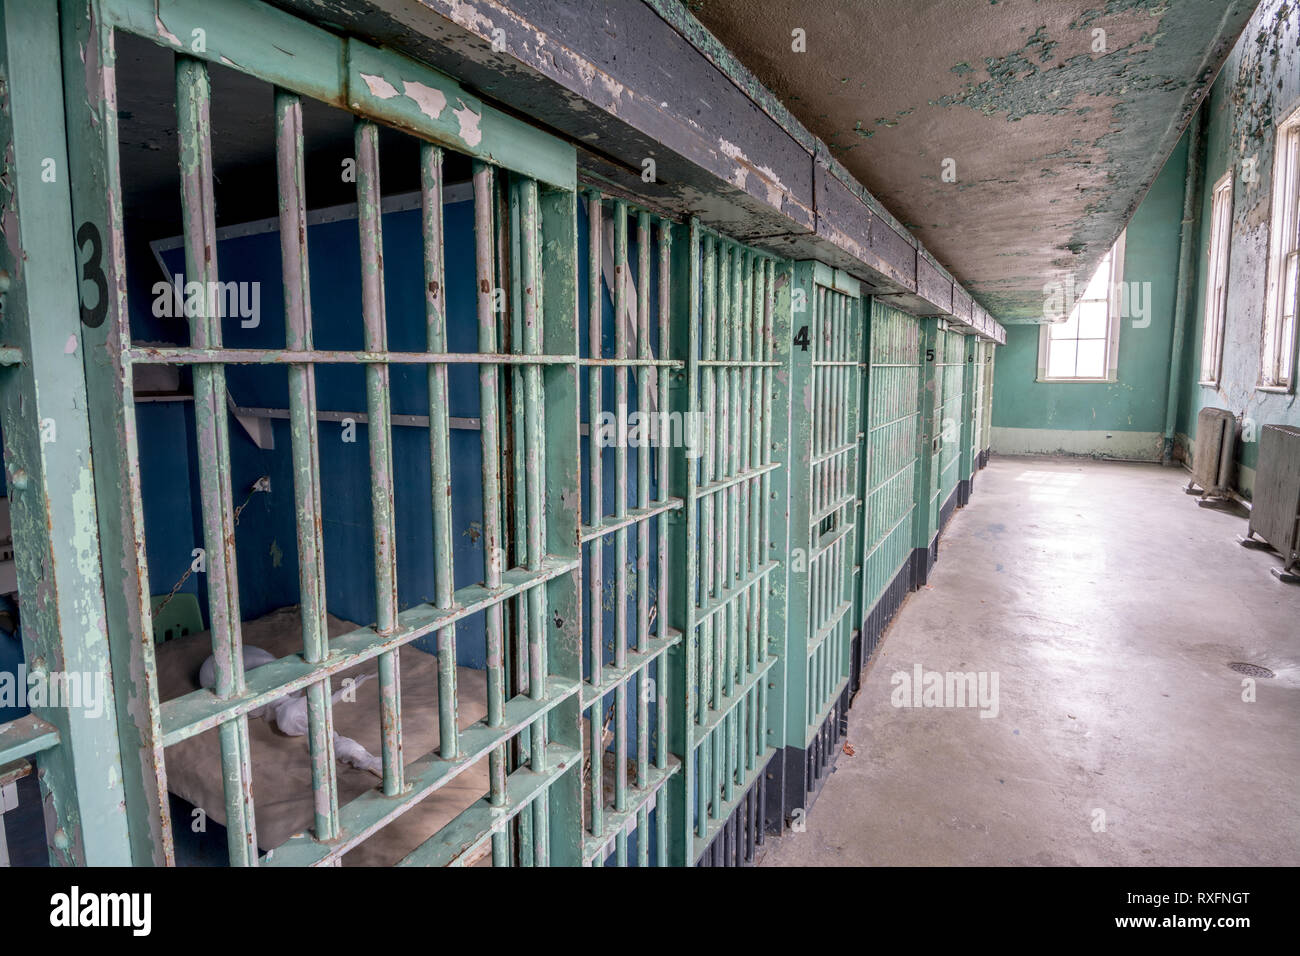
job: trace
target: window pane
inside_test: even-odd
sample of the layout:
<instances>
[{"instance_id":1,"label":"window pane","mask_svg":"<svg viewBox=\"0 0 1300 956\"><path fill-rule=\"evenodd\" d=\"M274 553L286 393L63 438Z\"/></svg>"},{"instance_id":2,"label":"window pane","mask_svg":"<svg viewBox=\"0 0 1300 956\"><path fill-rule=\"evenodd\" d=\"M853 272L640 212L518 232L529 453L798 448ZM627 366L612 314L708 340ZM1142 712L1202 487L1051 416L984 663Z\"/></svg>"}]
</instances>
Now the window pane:
<instances>
[{"instance_id":1,"label":"window pane","mask_svg":"<svg viewBox=\"0 0 1300 956\"><path fill-rule=\"evenodd\" d=\"M1079 309L1078 321L1079 337L1085 339L1091 338L1104 339L1107 333L1107 323L1108 303L1102 302L1085 302L1080 304Z\"/></svg>"},{"instance_id":2,"label":"window pane","mask_svg":"<svg viewBox=\"0 0 1300 956\"><path fill-rule=\"evenodd\" d=\"M1078 342L1076 377L1097 378L1104 378L1107 371L1107 344L1105 340L1086 340Z\"/></svg>"},{"instance_id":3,"label":"window pane","mask_svg":"<svg viewBox=\"0 0 1300 956\"><path fill-rule=\"evenodd\" d=\"M1054 339L1073 339L1078 337L1078 311L1077 306L1071 313L1065 322L1054 324L1051 327L1051 337Z\"/></svg>"},{"instance_id":4,"label":"window pane","mask_svg":"<svg viewBox=\"0 0 1300 956\"><path fill-rule=\"evenodd\" d=\"M1049 342L1047 377L1073 377L1075 373L1076 342L1072 340L1059 340Z\"/></svg>"},{"instance_id":5,"label":"window pane","mask_svg":"<svg viewBox=\"0 0 1300 956\"><path fill-rule=\"evenodd\" d=\"M1108 296L1109 274L1112 253L1108 252L1092 277L1082 295L1080 299L1104 299Z\"/></svg>"}]
</instances>

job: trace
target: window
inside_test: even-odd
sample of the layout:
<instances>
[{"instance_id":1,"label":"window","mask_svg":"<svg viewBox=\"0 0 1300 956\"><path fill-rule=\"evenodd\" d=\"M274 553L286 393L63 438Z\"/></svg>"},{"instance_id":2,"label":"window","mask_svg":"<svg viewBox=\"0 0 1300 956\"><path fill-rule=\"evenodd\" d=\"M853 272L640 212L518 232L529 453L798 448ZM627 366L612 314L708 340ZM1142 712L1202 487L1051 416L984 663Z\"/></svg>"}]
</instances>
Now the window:
<instances>
[{"instance_id":1,"label":"window","mask_svg":"<svg viewBox=\"0 0 1300 956\"><path fill-rule=\"evenodd\" d=\"M1212 196L1209 255L1207 278L1200 380L1203 385L1218 385L1221 367L1224 329L1225 325L1232 210L1233 169L1229 169L1215 185Z\"/></svg>"},{"instance_id":2,"label":"window","mask_svg":"<svg viewBox=\"0 0 1300 956\"><path fill-rule=\"evenodd\" d=\"M1116 380L1118 339L1120 323L1120 294L1124 253L1124 234L1107 253L1081 295L1074 302L1073 308L1067 320L1043 325L1040 335L1038 377L1040 381L1092 382Z\"/></svg>"},{"instance_id":3,"label":"window","mask_svg":"<svg viewBox=\"0 0 1300 956\"><path fill-rule=\"evenodd\" d=\"M1277 128L1277 141L1273 170L1271 223L1261 377L1260 386L1267 389L1288 390L1292 388L1297 306L1297 273L1300 268L1300 127L1300 108Z\"/></svg>"}]
</instances>

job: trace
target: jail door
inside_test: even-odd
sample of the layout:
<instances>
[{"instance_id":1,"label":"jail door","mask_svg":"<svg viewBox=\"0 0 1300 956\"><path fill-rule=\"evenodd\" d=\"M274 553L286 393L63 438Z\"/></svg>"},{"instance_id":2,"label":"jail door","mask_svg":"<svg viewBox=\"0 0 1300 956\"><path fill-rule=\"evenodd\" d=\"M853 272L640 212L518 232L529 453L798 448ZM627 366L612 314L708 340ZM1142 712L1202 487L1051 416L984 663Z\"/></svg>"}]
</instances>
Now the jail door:
<instances>
[{"instance_id":1,"label":"jail door","mask_svg":"<svg viewBox=\"0 0 1300 956\"><path fill-rule=\"evenodd\" d=\"M853 573L857 560L858 472L861 333L861 297L857 281L820 263L808 262L796 265L794 287L796 296L789 347L790 435L790 552L787 662L784 670L786 718L785 814L807 808L805 800L829 760L828 748L839 744L842 695L850 674L854 600Z\"/></svg>"},{"instance_id":2,"label":"jail door","mask_svg":"<svg viewBox=\"0 0 1300 956\"><path fill-rule=\"evenodd\" d=\"M961 437L963 413L963 379L966 366L965 337L943 322L937 332L937 360L935 364L935 390L936 402L935 419L938 425L939 448L935 466L935 487L934 510L936 526L941 531L957 506L956 496L960 472Z\"/></svg>"},{"instance_id":3,"label":"jail door","mask_svg":"<svg viewBox=\"0 0 1300 956\"><path fill-rule=\"evenodd\" d=\"M54 864L119 865L130 861L119 750L112 717L115 706L107 644L84 377L75 285L67 155L60 103L58 12L54 5L7 1L0 5L0 133L7 171L0 181L4 242L0 244L0 427L4 442L3 490L10 519L24 664L0 678L0 708L30 711L0 725L0 817L14 810L18 783L34 772L39 780L50 859ZM0 866L8 856L0 829Z\"/></svg>"},{"instance_id":4,"label":"jail door","mask_svg":"<svg viewBox=\"0 0 1300 956\"><path fill-rule=\"evenodd\" d=\"M686 364L674 298L692 277L676 262L687 239L679 225L591 189L586 196L586 331L582 336L582 375L587 397L582 552L586 598L582 702L587 786L583 862L596 865L667 865L674 861L669 844L679 843L681 806L669 807L667 783L681 780L681 751L669 752L669 733L685 719L680 702L683 689L668 678L667 657L683 640L677 609L673 577L681 573L678 548L670 551L669 522L679 522L685 499L674 491L674 472L700 441L691 421L675 401Z\"/></svg>"},{"instance_id":5,"label":"jail door","mask_svg":"<svg viewBox=\"0 0 1300 956\"><path fill-rule=\"evenodd\" d=\"M752 859L755 842L761 838L763 772L772 753L769 718L769 674L784 651L784 634L771 623L784 615L783 593L775 587L784 557L783 462L774 451L786 414L777 397L775 343L785 290L784 263L691 222L682 250L682 273L690 278L679 300L686 318L686 387L681 404L698 424L699 444L693 456L683 459L681 484L686 504L684 523L683 629L686 636L678 671L685 690L685 714L677 745L685 770L681 793L685 829L680 842L682 863L695 864L711 847L740 859Z\"/></svg>"},{"instance_id":6,"label":"jail door","mask_svg":"<svg viewBox=\"0 0 1300 956\"><path fill-rule=\"evenodd\" d=\"M88 404L104 562L106 607L134 860L174 862L166 777L169 749L207 730L218 732L230 863L331 864L485 760L488 791L403 858L402 864L462 864L490 845L494 864L579 863L584 855L582 819L579 385L575 150L485 104L446 76L391 51L339 36L267 5L220 0L62 0L62 49ZM213 156L214 70L268 84L263 108L274 145L274 171L255 186L277 197L284 347L227 347L231 325L203 294L186 313L182 342L150 346L132 337L122 174L139 156L122 152L117 87L128 73L117 57L127 34L173 55L174 127L180 143L180 191L172 200L183 219L184 272L201 289L219 288ZM191 379L206 586L217 685L168 700L160 700L151 613L134 384L153 366L182 368ZM241 615L241 576L234 546L238 516L232 475L228 372L245 366L284 371L292 462L292 507L303 649L245 675ZM327 568L322 538L321 432L316 378L335 366L364 372L365 481L372 535L359 566L372 576L374 623L328 640L325 579L354 573L351 560ZM321 350L314 345L310 273L343 265L309 261L304 131L324 106L349 111L361 306L351 326L359 346ZM252 711L299 690L307 695L314 824L272 853L259 854L248 721ZM423 271L419 304L397 316L386 315L379 143L393 129L414 137L401 172L417 185ZM448 372L467 366L477 369L481 566L458 588L451 544ZM358 798L340 800L333 728L332 689L341 672L366 662L378 667L383 780ZM426 495L431 525L399 528L395 506L392 383L404 367L427 374L427 486L398 492ZM444 213L445 170L460 169L473 204L472 304L478 339L469 349L451 349ZM401 649L419 639L437 648L439 748L415 761L404 759ZM457 631L473 619L485 638L486 717L458 728ZM398 536L425 542L434 559L427 603L398 602ZM390 330L415 328L423 347L401 351L388 347Z\"/></svg>"},{"instance_id":7,"label":"jail door","mask_svg":"<svg viewBox=\"0 0 1300 956\"><path fill-rule=\"evenodd\" d=\"M964 405L966 410L963 420L963 457L961 478L970 483L979 467L980 440L982 433L983 403L984 343L979 336L971 335L966 339L966 375L964 383Z\"/></svg>"},{"instance_id":8,"label":"jail door","mask_svg":"<svg viewBox=\"0 0 1300 956\"><path fill-rule=\"evenodd\" d=\"M991 438L995 357L996 346L991 342L985 342L984 347L982 413L982 419L981 426L982 432L979 444L982 457L981 466L987 465L991 446Z\"/></svg>"},{"instance_id":9,"label":"jail door","mask_svg":"<svg viewBox=\"0 0 1300 956\"><path fill-rule=\"evenodd\" d=\"M867 395L863 424L864 498L861 543L861 663L865 663L875 649L884 625L911 586L910 575L913 544L913 523L917 510L914 496L918 454L919 385L922 371L921 323L914 317L872 298L867 335Z\"/></svg>"}]
</instances>

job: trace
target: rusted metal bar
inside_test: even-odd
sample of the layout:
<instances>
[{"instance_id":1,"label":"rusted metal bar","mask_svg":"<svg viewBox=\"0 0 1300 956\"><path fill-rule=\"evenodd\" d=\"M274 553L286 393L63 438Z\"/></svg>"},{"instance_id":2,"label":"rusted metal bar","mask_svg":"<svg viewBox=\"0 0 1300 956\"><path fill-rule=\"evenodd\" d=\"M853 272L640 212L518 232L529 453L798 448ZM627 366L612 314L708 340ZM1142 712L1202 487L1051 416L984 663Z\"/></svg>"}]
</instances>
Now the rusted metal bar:
<instances>
[{"instance_id":1,"label":"rusted metal bar","mask_svg":"<svg viewBox=\"0 0 1300 956\"><path fill-rule=\"evenodd\" d=\"M545 424L541 366L531 365L523 367L524 391L523 395L527 566L531 571L541 567L545 557L544 543L546 539L544 428ZM540 354L542 350L544 314L541 304L540 283L544 280L539 267L541 222L538 205L538 183L526 178L519 186L520 205L519 216L523 351L527 354ZM537 701L544 697L548 670L546 590L537 586L527 593L527 656L528 694ZM532 802L532 864L544 867L549 857L549 795L544 789ZM537 774L548 772L546 723L539 720L530 725L529 767Z\"/></svg>"},{"instance_id":2,"label":"rusted metal bar","mask_svg":"<svg viewBox=\"0 0 1300 956\"><path fill-rule=\"evenodd\" d=\"M615 251L615 291L614 302L616 358L626 359L629 344L623 331L626 306L625 279L628 258L627 204L617 199L614 204ZM621 668L625 666L628 643L627 626L628 564L627 528L624 524L615 533L615 620L614 665ZM614 810L621 813L627 810L627 786L628 703L626 682L620 682L615 691L615 769ZM627 510L627 447L621 439L615 447L615 519L624 518ZM626 415L628 400L628 371L624 368L615 368L615 407L619 416ZM621 866L626 863L627 835L621 828L616 837L615 861Z\"/></svg>"},{"instance_id":3,"label":"rusted metal bar","mask_svg":"<svg viewBox=\"0 0 1300 956\"><path fill-rule=\"evenodd\" d=\"M450 608L454 597L454 558L452 540L449 394L447 364L435 364L428 368L430 461L433 535L435 607ZM442 149L432 144L422 142L420 155L422 232L424 259L426 334L430 353L446 353L448 340L446 327ZM439 754L446 760L459 758L456 627L453 623L437 632L439 699Z\"/></svg>"},{"instance_id":4,"label":"rusted metal bar","mask_svg":"<svg viewBox=\"0 0 1300 956\"><path fill-rule=\"evenodd\" d=\"M397 586L393 472L391 445L390 371L386 363L365 366L370 461L377 633L385 635L397 630ZM379 354L388 351L384 290L378 144L378 127L372 122L358 121L355 125L355 147L357 158L358 219L360 235L362 302L365 349ZM385 653L379 659L380 705L384 794L391 796L401 792L403 775L399 661L395 653Z\"/></svg>"},{"instance_id":5,"label":"rusted metal bar","mask_svg":"<svg viewBox=\"0 0 1300 956\"><path fill-rule=\"evenodd\" d=\"M244 682L237 571L234 550L234 514L224 371L220 364L199 364L194 371L195 414L210 623L216 669L215 695L225 699L243 692ZM217 281L216 236L212 169L209 78L206 63L179 55L176 59L177 103L183 225L187 274L207 288ZM251 758L246 719L241 716L221 723L219 732L225 793L230 865L257 865L257 851L251 783ZM190 324L191 340L199 348L221 348L220 315L210 315L208 297L203 295Z\"/></svg>"},{"instance_id":6,"label":"rusted metal bar","mask_svg":"<svg viewBox=\"0 0 1300 956\"><path fill-rule=\"evenodd\" d=\"M651 231L649 213L640 211L637 222L638 277L637 282L637 343L638 359L648 363L652 358L650 341L651 257ZM636 650L643 652L649 647L650 540L648 519L637 522L637 623ZM636 760L638 788L645 788L649 774L649 673L643 667L637 674ZM637 449L637 507L643 510L650 507L651 425L643 426L642 442ZM641 365L635 371L638 390L637 410L646 417L651 409L651 368ZM648 811L642 802L637 814L638 836L638 865L648 866Z\"/></svg>"},{"instance_id":7,"label":"rusted metal bar","mask_svg":"<svg viewBox=\"0 0 1300 956\"><path fill-rule=\"evenodd\" d=\"M288 367L290 429L294 480L301 616L304 660L319 664L328 653L321 491L314 368L308 363ZM298 95L278 89L275 96L279 217L287 349L308 350L312 348L310 278L308 261L303 148L302 103ZM311 761L315 834L319 840L330 841L337 837L339 807L334 747L330 681L328 677L308 687L308 739Z\"/></svg>"},{"instance_id":8,"label":"rusted metal bar","mask_svg":"<svg viewBox=\"0 0 1300 956\"><path fill-rule=\"evenodd\" d=\"M601 686L604 656L603 637L603 542L599 532L604 520L603 487L603 450L598 437L597 425L602 409L602 366L593 363L588 372L588 439L589 465L588 476L589 524L595 534L589 548L588 600L589 604L588 653L589 678L593 686ZM588 225L588 343L589 361L600 359L602 348L602 293L603 205L599 192L591 192L587 199ZM603 722L603 699L598 699L588 713L590 785L590 833L600 834L604 827L603 766L604 743Z\"/></svg>"},{"instance_id":9,"label":"rusted metal bar","mask_svg":"<svg viewBox=\"0 0 1300 956\"><path fill-rule=\"evenodd\" d=\"M501 503L499 465L500 445L498 404L499 376L496 364L480 365L479 381L482 463L483 534L485 583L490 588L498 586L502 572ZM495 185L493 167L477 160L473 168L477 292L478 335L480 352L495 353L497 346L497 317L494 310L496 282L494 216ZM488 727L498 727L502 724L505 693L503 641L503 609L499 602L486 609L487 719ZM491 752L489 759L489 801L495 807L504 807L506 802L506 753L503 745ZM508 862L508 839L502 830L492 834L494 865L505 866Z\"/></svg>"},{"instance_id":10,"label":"rusted metal bar","mask_svg":"<svg viewBox=\"0 0 1300 956\"><path fill-rule=\"evenodd\" d=\"M669 353L671 305L671 261L672 225L665 220L660 220L658 236L659 268L659 304L657 328L657 352L660 359L666 358ZM668 634L668 545L667 514L661 511L657 521L657 557L656 624L658 636L662 637ZM655 700L656 704L656 736L655 749L656 767L661 770L667 768L668 732L667 696L662 661L656 666ZM656 455L658 498L661 508L669 502L669 452L663 439L665 429L662 425L659 430L661 445ZM667 810L660 801L657 816L657 865L666 865L667 845L666 824ZM669 410L668 373L664 372L658 375L658 409L665 417ZM689 419L684 428L690 428ZM687 431L686 440L692 440Z\"/></svg>"}]
</instances>

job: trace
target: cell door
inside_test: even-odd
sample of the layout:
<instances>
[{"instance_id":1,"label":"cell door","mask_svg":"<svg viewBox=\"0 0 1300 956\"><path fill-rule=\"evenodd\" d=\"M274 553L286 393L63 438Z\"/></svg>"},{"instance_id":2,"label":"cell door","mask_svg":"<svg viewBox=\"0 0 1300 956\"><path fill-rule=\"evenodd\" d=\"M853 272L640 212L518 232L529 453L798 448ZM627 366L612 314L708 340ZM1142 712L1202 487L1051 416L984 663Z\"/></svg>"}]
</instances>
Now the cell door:
<instances>
[{"instance_id":1,"label":"cell door","mask_svg":"<svg viewBox=\"0 0 1300 956\"><path fill-rule=\"evenodd\" d=\"M979 446L981 450L981 467L987 465L991 447L991 438L995 357L996 345L992 342L986 342L984 346L984 360L981 435Z\"/></svg>"},{"instance_id":2,"label":"cell door","mask_svg":"<svg viewBox=\"0 0 1300 956\"><path fill-rule=\"evenodd\" d=\"M326 31L267 5L214 0L63 0L62 48L90 424L104 561L106 608L134 860L175 862L168 790L218 788L205 813L222 817L231 864L338 864L354 853L385 852L400 864L579 864L584 857L581 709L583 705L576 176L573 148L484 104L449 78L401 55ZM210 640L187 665L156 641L153 594L166 601L173 543L194 531L194 562L171 593L197 588ZM297 693L303 697L302 779L280 774L249 725L260 711ZM247 648L283 637L245 621L277 587L293 593L292 646L253 670ZM181 235L177 261L186 281L150 287L157 271L140 244L173 229ZM176 449L193 448L188 481L158 480L186 456L158 444L152 406L173 399ZM363 759L344 728L350 689L375 701L365 726L377 741ZM306 819L281 843L268 837L280 798L309 801ZM193 524L158 520L160 501L193 484ZM176 673L187 681L210 652L213 685L169 693ZM244 217L260 211L273 244L259 253ZM250 463L266 463L268 482L251 481ZM242 309L260 288L260 318ZM200 738L212 742L204 760L190 752ZM136 135L153 117L156 139Z\"/></svg>"},{"instance_id":3,"label":"cell door","mask_svg":"<svg viewBox=\"0 0 1300 956\"><path fill-rule=\"evenodd\" d=\"M688 277L678 301L686 321L685 393L679 398L698 443L681 461L680 485L684 496L682 619L685 640L677 661L685 708L675 747L685 767L679 795L684 831L678 835L678 858L685 864L752 860L755 843L762 840L763 773L772 754L769 676L784 652L784 596L775 584L784 568L783 462L775 452L785 413L777 396L775 344L783 310L777 305L783 262L704 228L694 219L680 248L680 274Z\"/></svg>"},{"instance_id":4,"label":"cell door","mask_svg":"<svg viewBox=\"0 0 1300 956\"><path fill-rule=\"evenodd\" d=\"M846 274L815 262L796 264L794 287L799 298L793 309L789 359L790 431L790 561L788 592L788 650L784 671L786 718L785 738L784 811L787 817L807 807L842 732L843 693L851 672L855 567L858 562L857 542L860 367L863 340L859 283Z\"/></svg>"},{"instance_id":5,"label":"cell door","mask_svg":"<svg viewBox=\"0 0 1300 956\"><path fill-rule=\"evenodd\" d=\"M861 544L861 663L865 663L875 649L883 629L911 587L915 479L918 461L918 390L922 372L921 323L913 316L872 298L867 339L867 396L863 423L864 499Z\"/></svg>"},{"instance_id":6,"label":"cell door","mask_svg":"<svg viewBox=\"0 0 1300 956\"><path fill-rule=\"evenodd\" d=\"M934 465L935 471L934 512L937 529L942 530L957 507L957 496L960 473L962 423L965 412L963 397L963 380L966 368L965 337L944 322L937 333L935 373L935 390L936 400L935 419L939 426L939 447Z\"/></svg>"},{"instance_id":7,"label":"cell door","mask_svg":"<svg viewBox=\"0 0 1300 956\"><path fill-rule=\"evenodd\" d=\"M105 617L91 455L73 255L74 244L64 127L60 106L58 11L53 4L9 1L0 5L0 134L7 169L0 179L0 204L4 211L0 249L0 414L4 464L0 488L13 537L0 548L0 579L6 580L5 623L0 646L0 867L11 861L3 829L8 816L11 836L27 830L55 865L121 865L131 862L120 757L113 716L116 705L104 625ZM13 862L28 862L23 841L15 841Z\"/></svg>"}]
</instances>

